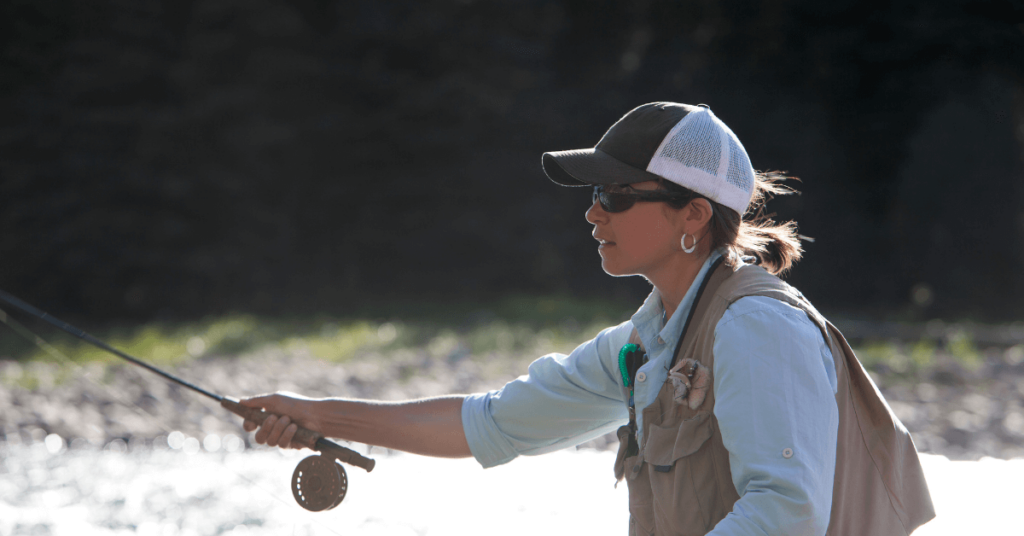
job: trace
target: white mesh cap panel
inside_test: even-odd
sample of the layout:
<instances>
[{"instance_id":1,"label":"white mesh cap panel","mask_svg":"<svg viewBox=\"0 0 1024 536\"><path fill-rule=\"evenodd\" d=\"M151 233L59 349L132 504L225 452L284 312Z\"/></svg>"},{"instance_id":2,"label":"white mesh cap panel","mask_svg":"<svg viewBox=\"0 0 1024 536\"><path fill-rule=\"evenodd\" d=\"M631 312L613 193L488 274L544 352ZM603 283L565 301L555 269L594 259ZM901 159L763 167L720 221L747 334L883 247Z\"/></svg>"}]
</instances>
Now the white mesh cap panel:
<instances>
[{"instance_id":1,"label":"white mesh cap panel","mask_svg":"<svg viewBox=\"0 0 1024 536\"><path fill-rule=\"evenodd\" d=\"M711 119L709 114L697 114L690 112L666 138L667 142L662 145L656 153L655 157L661 156L678 162L688 167L699 169L711 174L717 174L722 158L722 147L719 130Z\"/></svg>"},{"instance_id":2,"label":"white mesh cap panel","mask_svg":"<svg viewBox=\"0 0 1024 536\"><path fill-rule=\"evenodd\" d=\"M701 107L690 112L668 133L649 163L647 171L681 185L743 214L750 200L754 183L754 173L745 150L733 132L707 108Z\"/></svg>"},{"instance_id":3,"label":"white mesh cap panel","mask_svg":"<svg viewBox=\"0 0 1024 536\"><path fill-rule=\"evenodd\" d=\"M729 145L729 151L730 155L728 168L725 179L732 185L745 191L752 192L754 180L754 173L750 162L746 152L736 137L733 135L727 137Z\"/></svg>"}]
</instances>

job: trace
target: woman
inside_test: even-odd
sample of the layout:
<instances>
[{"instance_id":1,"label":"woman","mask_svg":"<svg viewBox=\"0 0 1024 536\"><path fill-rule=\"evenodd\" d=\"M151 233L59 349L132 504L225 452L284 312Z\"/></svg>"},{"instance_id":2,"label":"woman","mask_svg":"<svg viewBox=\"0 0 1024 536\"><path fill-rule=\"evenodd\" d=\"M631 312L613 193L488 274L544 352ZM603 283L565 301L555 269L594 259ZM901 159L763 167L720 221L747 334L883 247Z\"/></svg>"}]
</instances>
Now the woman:
<instances>
[{"instance_id":1,"label":"woman","mask_svg":"<svg viewBox=\"0 0 1024 536\"><path fill-rule=\"evenodd\" d=\"M759 208L766 194L784 192L772 176L754 173L740 140L706 107L654 102L634 109L613 125L593 149L545 153L542 163L547 176L563 186L594 186L594 203L587 212L605 271L612 276L642 275L655 289L630 321L603 331L568 355L549 355L534 361L526 375L491 393L391 403L337 399L312 400L286 394L266 395L243 402L281 416L268 418L256 434L257 442L289 448L297 423L324 435L426 455L476 458L485 468L507 462L522 454L543 454L592 439L617 428L620 442L614 473L630 486L630 534L907 534L934 515L914 446L838 332L794 289L776 278L802 256L794 225L741 217Z\"/></svg>"}]
</instances>

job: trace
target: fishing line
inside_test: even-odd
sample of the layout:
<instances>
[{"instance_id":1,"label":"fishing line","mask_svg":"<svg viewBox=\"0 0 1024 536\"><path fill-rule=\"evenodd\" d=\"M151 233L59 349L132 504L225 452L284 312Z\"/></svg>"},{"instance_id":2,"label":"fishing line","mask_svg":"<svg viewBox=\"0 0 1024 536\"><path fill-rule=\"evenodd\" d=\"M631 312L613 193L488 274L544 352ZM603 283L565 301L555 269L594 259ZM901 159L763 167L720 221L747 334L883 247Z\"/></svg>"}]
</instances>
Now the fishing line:
<instances>
[{"instance_id":1,"label":"fishing line","mask_svg":"<svg viewBox=\"0 0 1024 536\"><path fill-rule=\"evenodd\" d=\"M168 434L174 431L162 423L159 417L135 403L122 398L120 394L106 386L99 383L90 376L90 371L64 354L58 349L40 337L10 316L4 310L0 308L0 321L26 339L32 342L50 356L75 368L80 375L93 385L100 388L108 395L113 395L121 405L133 411L138 415L149 420L154 419L155 424Z\"/></svg>"},{"instance_id":2,"label":"fishing line","mask_svg":"<svg viewBox=\"0 0 1024 536\"><path fill-rule=\"evenodd\" d=\"M0 321L17 333L34 344L52 357L70 365L77 369L81 376L108 395L113 395L119 403L135 412L142 417L147 417L165 432L169 434L175 431L164 424L160 417L123 398L120 394L90 377L88 370L16 320L0 307ZM221 465L240 479L260 490L269 497L283 504L289 504L272 491L233 468ZM335 534L340 534L327 525L314 518L310 518L310 520ZM247 468L252 466L251 462L246 462ZM0 291L0 298L4 298L3 291ZM147 370L154 368L146 366Z\"/></svg>"},{"instance_id":3,"label":"fishing line","mask_svg":"<svg viewBox=\"0 0 1024 536\"><path fill-rule=\"evenodd\" d=\"M293 473L292 480L293 496L300 506L312 511L320 511L332 509L341 503L347 493L348 481L342 462L360 467L369 472L375 467L375 461L325 438L322 434L299 427L291 442L321 453L302 460ZM219 402L221 406L246 419L261 424L271 415L265 410L244 406L235 398L215 394L157 368L111 346L81 330L48 314L5 292L0 289L0 300L36 318L44 321L99 348ZM46 342L19 324L21 329L17 331L52 355L63 355ZM3 313L3 321L9 325L9 315Z\"/></svg>"}]
</instances>

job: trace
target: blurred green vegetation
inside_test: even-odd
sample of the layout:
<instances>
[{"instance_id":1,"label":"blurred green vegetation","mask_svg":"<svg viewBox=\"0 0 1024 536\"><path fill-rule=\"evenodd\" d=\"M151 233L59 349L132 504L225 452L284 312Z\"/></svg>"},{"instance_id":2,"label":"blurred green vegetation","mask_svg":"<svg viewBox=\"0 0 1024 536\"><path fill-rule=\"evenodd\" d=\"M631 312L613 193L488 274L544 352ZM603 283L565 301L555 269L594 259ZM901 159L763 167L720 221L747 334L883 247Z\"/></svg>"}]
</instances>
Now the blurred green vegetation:
<instances>
[{"instance_id":1,"label":"blurred green vegetation","mask_svg":"<svg viewBox=\"0 0 1024 536\"><path fill-rule=\"evenodd\" d=\"M345 316L312 315L308 317L274 318L242 314L212 317L193 322L153 323L136 326L113 326L88 330L95 336L113 346L154 365L165 366L200 357L235 357L274 346L289 352L306 352L320 359L337 362L345 361L362 352L388 352L405 348L426 348L431 355L442 358L456 354L476 356L492 352L569 351L576 345L594 336L599 330L626 320L633 313L633 307L613 301L550 296L540 297L519 296L488 303L460 302L441 305L441 301L379 302ZM44 324L30 324L30 329L74 362L120 362L119 358ZM51 355L5 326L0 326L0 358L26 362L56 360Z\"/></svg>"},{"instance_id":2,"label":"blurred green vegetation","mask_svg":"<svg viewBox=\"0 0 1024 536\"><path fill-rule=\"evenodd\" d=\"M853 344L856 355L866 369L872 370L885 369L887 373L891 373L901 376L912 376L936 363L936 357L940 352L951 357L967 369L975 369L982 364L983 357L969 333L963 330L954 330L942 340L924 339L909 343L890 340L884 341L863 341Z\"/></svg>"},{"instance_id":3,"label":"blurred green vegetation","mask_svg":"<svg viewBox=\"0 0 1024 536\"><path fill-rule=\"evenodd\" d=\"M435 360L464 359L498 361L529 359L551 352L568 353L577 345L594 337L601 330L630 318L636 304L559 296L518 296L487 303L463 301L444 304L442 300L422 301L379 301L344 316L269 317L246 314L212 316L198 321L87 328L92 334L111 345L158 367L168 367L193 359L243 358L264 351L302 354L337 363L368 356L389 358L412 350L425 352ZM952 328L939 339L924 338L914 342L867 339L853 342L856 354L866 368L894 378L912 378L936 364L939 354L973 370L982 364L983 356L967 330ZM40 379L33 371L33 364L62 361L5 326L0 326L0 360L13 360L21 366L0 368L0 384L32 389L40 386ZM77 364L120 364L120 359L42 323L21 319L31 330ZM66 366L44 378L44 383L59 383L77 373L72 366ZM1024 345L1008 352L1024 362Z\"/></svg>"}]
</instances>

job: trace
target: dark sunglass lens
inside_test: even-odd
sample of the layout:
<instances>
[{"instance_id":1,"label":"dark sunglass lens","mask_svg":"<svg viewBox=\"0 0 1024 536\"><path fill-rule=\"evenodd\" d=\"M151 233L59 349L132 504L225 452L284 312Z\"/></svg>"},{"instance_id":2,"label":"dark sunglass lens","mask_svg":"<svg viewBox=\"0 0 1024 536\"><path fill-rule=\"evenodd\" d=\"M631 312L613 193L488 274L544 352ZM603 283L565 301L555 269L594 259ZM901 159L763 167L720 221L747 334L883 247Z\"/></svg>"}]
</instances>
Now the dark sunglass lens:
<instances>
[{"instance_id":1,"label":"dark sunglass lens","mask_svg":"<svg viewBox=\"0 0 1024 536\"><path fill-rule=\"evenodd\" d=\"M635 202L635 197L628 194L615 192L608 192L602 187L595 187L592 199L592 203L596 201L600 202L602 209L610 213L615 213L624 211L632 207Z\"/></svg>"},{"instance_id":2,"label":"dark sunglass lens","mask_svg":"<svg viewBox=\"0 0 1024 536\"><path fill-rule=\"evenodd\" d=\"M634 204L635 200L633 197L626 194L618 193L602 192L600 197L602 208L611 213L615 213L624 211L628 209Z\"/></svg>"}]
</instances>

